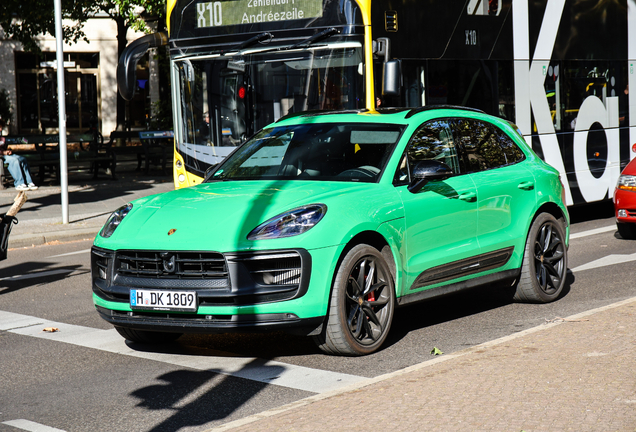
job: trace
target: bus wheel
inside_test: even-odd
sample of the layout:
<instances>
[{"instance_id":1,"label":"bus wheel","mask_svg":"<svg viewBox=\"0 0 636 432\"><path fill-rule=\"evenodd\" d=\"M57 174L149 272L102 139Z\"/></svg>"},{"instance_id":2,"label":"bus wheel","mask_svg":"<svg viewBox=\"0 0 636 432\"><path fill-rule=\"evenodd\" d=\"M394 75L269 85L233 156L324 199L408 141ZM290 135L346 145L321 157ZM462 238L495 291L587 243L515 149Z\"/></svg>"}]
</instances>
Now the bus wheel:
<instances>
[{"instance_id":1,"label":"bus wheel","mask_svg":"<svg viewBox=\"0 0 636 432\"><path fill-rule=\"evenodd\" d=\"M181 333L160 332L136 330L128 328L116 326L115 328L119 334L127 340L137 343L148 344L157 344L173 342L183 334Z\"/></svg>"},{"instance_id":2,"label":"bus wheel","mask_svg":"<svg viewBox=\"0 0 636 432\"><path fill-rule=\"evenodd\" d=\"M521 274L514 296L514 300L523 302L546 303L557 299L565 284L567 269L567 248L565 242L565 234L561 223L548 213L540 213L532 224L526 242Z\"/></svg>"},{"instance_id":3,"label":"bus wheel","mask_svg":"<svg viewBox=\"0 0 636 432\"><path fill-rule=\"evenodd\" d=\"M348 252L338 267L332 291L328 317L322 333L315 339L320 349L327 353L353 356L370 354L377 350L387 338L392 321L395 305L394 283L388 265L378 250L368 245L362 244L356 246Z\"/></svg>"}]
</instances>

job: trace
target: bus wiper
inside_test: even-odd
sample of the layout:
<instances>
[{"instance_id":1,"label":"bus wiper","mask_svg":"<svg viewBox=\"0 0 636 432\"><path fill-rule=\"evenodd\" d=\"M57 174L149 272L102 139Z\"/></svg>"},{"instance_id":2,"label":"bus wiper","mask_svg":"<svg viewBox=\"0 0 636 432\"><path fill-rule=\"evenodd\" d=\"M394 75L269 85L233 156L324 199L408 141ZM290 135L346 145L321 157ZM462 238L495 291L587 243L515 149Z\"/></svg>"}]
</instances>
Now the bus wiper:
<instances>
[{"instance_id":1,"label":"bus wiper","mask_svg":"<svg viewBox=\"0 0 636 432\"><path fill-rule=\"evenodd\" d=\"M263 32L227 50L222 51L221 54L222 56L225 52L236 51L240 51L251 46L264 41L265 40L271 41L275 37L271 33L267 32Z\"/></svg>"},{"instance_id":2,"label":"bus wiper","mask_svg":"<svg viewBox=\"0 0 636 432\"><path fill-rule=\"evenodd\" d=\"M292 45L288 47L284 47L285 50L289 50L302 47L304 48L308 47L314 43L340 33L338 29L331 27L304 40Z\"/></svg>"},{"instance_id":3,"label":"bus wiper","mask_svg":"<svg viewBox=\"0 0 636 432\"><path fill-rule=\"evenodd\" d=\"M326 39L341 32L337 29L332 27L327 29L308 38L292 45L267 48L263 50L258 51L258 55L259 54L267 53L277 51L285 51L294 49L299 48L307 48L314 43L318 41ZM240 49L237 55L241 55L244 53ZM251 40L251 39L243 43L245 44Z\"/></svg>"}]
</instances>

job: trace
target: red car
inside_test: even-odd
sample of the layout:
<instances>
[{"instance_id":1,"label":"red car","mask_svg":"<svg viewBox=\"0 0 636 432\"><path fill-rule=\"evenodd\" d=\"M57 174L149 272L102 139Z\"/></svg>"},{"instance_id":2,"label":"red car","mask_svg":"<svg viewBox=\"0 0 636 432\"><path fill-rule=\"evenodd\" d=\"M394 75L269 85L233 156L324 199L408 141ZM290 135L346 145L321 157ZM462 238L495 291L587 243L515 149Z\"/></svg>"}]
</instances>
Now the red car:
<instances>
[{"instance_id":1,"label":"red car","mask_svg":"<svg viewBox=\"0 0 636 432\"><path fill-rule=\"evenodd\" d=\"M617 183L613 198L618 231L621 236L625 239L636 239L636 159L633 159L623 170Z\"/></svg>"}]
</instances>

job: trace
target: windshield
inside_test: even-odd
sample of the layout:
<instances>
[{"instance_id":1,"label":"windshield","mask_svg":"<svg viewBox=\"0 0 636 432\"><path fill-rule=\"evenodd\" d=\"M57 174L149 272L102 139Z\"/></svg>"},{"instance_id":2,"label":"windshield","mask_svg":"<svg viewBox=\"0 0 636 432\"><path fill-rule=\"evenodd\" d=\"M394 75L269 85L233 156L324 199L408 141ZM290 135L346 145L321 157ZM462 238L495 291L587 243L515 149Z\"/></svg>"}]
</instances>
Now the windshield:
<instances>
[{"instance_id":1,"label":"windshield","mask_svg":"<svg viewBox=\"0 0 636 432\"><path fill-rule=\"evenodd\" d=\"M362 45L357 42L346 42L278 52L258 52L258 49L247 49L240 55L182 59L174 60L178 77L178 92L179 106L177 143L187 165L200 172L219 162L248 137L267 125L290 113L311 110L357 109L364 108L365 97L363 75L363 58Z\"/></svg>"},{"instance_id":2,"label":"windshield","mask_svg":"<svg viewBox=\"0 0 636 432\"><path fill-rule=\"evenodd\" d=\"M260 132L236 151L214 172L209 181L226 180L272 180L283 179L377 182L404 128L400 125L353 123L328 123L272 127Z\"/></svg>"}]
</instances>

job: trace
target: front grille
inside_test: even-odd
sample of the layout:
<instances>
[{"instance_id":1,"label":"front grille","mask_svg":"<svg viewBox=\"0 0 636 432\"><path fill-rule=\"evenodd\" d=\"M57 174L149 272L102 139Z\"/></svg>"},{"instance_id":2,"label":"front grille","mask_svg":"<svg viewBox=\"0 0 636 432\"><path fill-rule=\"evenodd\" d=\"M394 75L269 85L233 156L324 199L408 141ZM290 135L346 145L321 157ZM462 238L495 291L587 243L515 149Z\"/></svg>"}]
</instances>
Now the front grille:
<instances>
[{"instance_id":1,"label":"front grille","mask_svg":"<svg viewBox=\"0 0 636 432\"><path fill-rule=\"evenodd\" d=\"M223 279L227 280L228 274L226 262L222 254L211 252L169 252L147 251L121 251L116 254L116 273L124 277L144 278L187 279Z\"/></svg>"},{"instance_id":2,"label":"front grille","mask_svg":"<svg viewBox=\"0 0 636 432\"><path fill-rule=\"evenodd\" d=\"M243 252L222 254L217 252L152 251L132 250L113 251L92 247L92 260L93 291L104 300L129 303L130 289L147 289L196 290L200 306L234 306L283 301L304 295L308 289L311 270L311 255L303 249L291 250Z\"/></svg>"}]
</instances>

